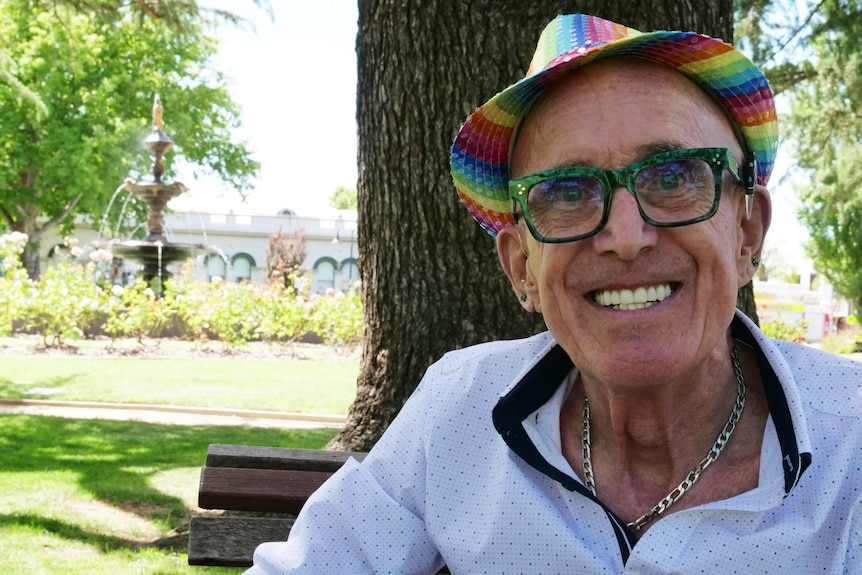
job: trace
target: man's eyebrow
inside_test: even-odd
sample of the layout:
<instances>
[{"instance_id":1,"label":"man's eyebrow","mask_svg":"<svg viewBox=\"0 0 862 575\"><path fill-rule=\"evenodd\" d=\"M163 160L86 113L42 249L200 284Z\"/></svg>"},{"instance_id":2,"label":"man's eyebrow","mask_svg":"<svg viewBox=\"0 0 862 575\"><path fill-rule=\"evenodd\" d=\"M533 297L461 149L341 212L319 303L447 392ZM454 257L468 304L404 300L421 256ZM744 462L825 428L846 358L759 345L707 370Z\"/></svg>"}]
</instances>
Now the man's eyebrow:
<instances>
[{"instance_id":1,"label":"man's eyebrow","mask_svg":"<svg viewBox=\"0 0 862 575\"><path fill-rule=\"evenodd\" d=\"M661 141L643 145L638 148L638 161L645 159L658 154L680 150L689 147L679 142Z\"/></svg>"},{"instance_id":2,"label":"man's eyebrow","mask_svg":"<svg viewBox=\"0 0 862 575\"><path fill-rule=\"evenodd\" d=\"M659 141L641 145L636 148L636 157L633 162L639 162L655 155L663 153L686 149L690 147L680 142L670 141ZM593 162L577 157L570 157L555 168L576 167L588 167L592 168L596 167Z\"/></svg>"}]
</instances>

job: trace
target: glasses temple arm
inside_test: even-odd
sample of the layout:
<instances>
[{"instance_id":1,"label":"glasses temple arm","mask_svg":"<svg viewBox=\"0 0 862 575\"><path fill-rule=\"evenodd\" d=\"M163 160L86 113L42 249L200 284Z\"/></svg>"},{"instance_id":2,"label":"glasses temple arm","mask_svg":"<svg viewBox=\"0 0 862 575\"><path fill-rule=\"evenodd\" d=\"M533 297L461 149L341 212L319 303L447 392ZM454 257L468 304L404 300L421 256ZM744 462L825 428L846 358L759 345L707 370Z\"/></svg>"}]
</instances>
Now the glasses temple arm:
<instances>
[{"instance_id":1,"label":"glasses temple arm","mask_svg":"<svg viewBox=\"0 0 862 575\"><path fill-rule=\"evenodd\" d=\"M756 187L757 175L757 162L753 152L749 151L745 154L743 172L745 191L745 206L746 220L750 220L752 213L752 205Z\"/></svg>"}]
</instances>

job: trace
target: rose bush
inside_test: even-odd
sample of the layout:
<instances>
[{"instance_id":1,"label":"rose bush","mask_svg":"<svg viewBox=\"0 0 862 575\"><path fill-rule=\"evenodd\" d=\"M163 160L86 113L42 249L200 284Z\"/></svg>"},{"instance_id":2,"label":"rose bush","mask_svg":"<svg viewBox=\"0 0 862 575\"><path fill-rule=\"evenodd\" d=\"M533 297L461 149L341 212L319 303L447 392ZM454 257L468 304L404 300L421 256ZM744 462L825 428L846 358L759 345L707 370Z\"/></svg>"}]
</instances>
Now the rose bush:
<instances>
[{"instance_id":1,"label":"rose bush","mask_svg":"<svg viewBox=\"0 0 862 575\"><path fill-rule=\"evenodd\" d=\"M172 328L175 335L199 342L219 340L227 351L253 341L286 343L298 340L312 334L325 343L337 345L357 345L362 338L362 313L360 297L354 290L311 296L308 292L309 281L298 274L288 286L282 281L265 284L247 282L203 281L193 279L190 267L185 267L165 281L162 298L144 281L138 280L131 286L112 285L108 280L104 254L93 252L85 265L71 259L55 262L37 281L29 280L20 262L20 254L28 238L22 234L0 235L0 335L14 334L16 330L40 334L46 346L64 345L70 340L102 334L115 338L133 338L140 342L146 338L159 337Z\"/></svg>"}]
</instances>

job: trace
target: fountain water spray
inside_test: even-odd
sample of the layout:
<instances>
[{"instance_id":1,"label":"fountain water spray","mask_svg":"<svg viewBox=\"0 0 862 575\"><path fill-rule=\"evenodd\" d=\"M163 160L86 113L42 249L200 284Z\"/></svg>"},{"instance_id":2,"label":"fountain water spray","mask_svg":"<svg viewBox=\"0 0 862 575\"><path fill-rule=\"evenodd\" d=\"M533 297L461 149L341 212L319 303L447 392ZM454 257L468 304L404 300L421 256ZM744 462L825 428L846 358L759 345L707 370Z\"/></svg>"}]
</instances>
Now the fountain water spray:
<instances>
[{"instance_id":1,"label":"fountain water spray","mask_svg":"<svg viewBox=\"0 0 862 575\"><path fill-rule=\"evenodd\" d=\"M170 274L166 266L189 259L201 254L209 254L218 252L216 248L202 244L189 244L169 242L166 236L164 220L164 211L169 201L186 191L187 187L180 182L166 183L162 181L164 170L163 158L165 153L172 148L174 143L164 132L163 108L159 95L155 94L152 112L153 130L144 140L143 145L155 157L150 172L153 176L153 182L136 182L128 177L111 199L111 205L121 189L129 192L144 202L149 208L147 223L148 232L144 240L125 240L113 239L107 242L97 242L96 247L102 247L111 251L114 255L143 265L143 279L161 291L163 282Z\"/></svg>"}]
</instances>

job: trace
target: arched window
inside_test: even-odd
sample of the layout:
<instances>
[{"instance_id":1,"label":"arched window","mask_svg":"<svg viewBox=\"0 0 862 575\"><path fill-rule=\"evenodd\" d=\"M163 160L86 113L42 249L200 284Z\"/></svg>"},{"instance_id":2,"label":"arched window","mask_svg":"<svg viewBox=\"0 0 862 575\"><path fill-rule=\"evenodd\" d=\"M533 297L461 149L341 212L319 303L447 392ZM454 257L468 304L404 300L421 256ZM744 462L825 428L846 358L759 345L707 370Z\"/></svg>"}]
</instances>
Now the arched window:
<instances>
[{"instance_id":1,"label":"arched window","mask_svg":"<svg viewBox=\"0 0 862 575\"><path fill-rule=\"evenodd\" d=\"M335 289L335 271L338 264L333 258L325 257L318 260L314 266L314 284L311 290L316 293L324 293L327 288Z\"/></svg>"},{"instance_id":2,"label":"arched window","mask_svg":"<svg viewBox=\"0 0 862 575\"><path fill-rule=\"evenodd\" d=\"M356 259L346 259L341 264L341 289L345 291L358 282L360 278Z\"/></svg>"},{"instance_id":3,"label":"arched window","mask_svg":"<svg viewBox=\"0 0 862 575\"><path fill-rule=\"evenodd\" d=\"M251 280L251 276L252 270L255 266L255 260L251 255L244 253L238 253L233 256L231 260L232 269L234 278L238 282L245 280Z\"/></svg>"},{"instance_id":4,"label":"arched window","mask_svg":"<svg viewBox=\"0 0 862 575\"><path fill-rule=\"evenodd\" d=\"M224 279L226 274L226 264L223 258L218 254L211 254L206 257L205 261L207 273L207 278L211 280L216 276Z\"/></svg>"}]
</instances>

